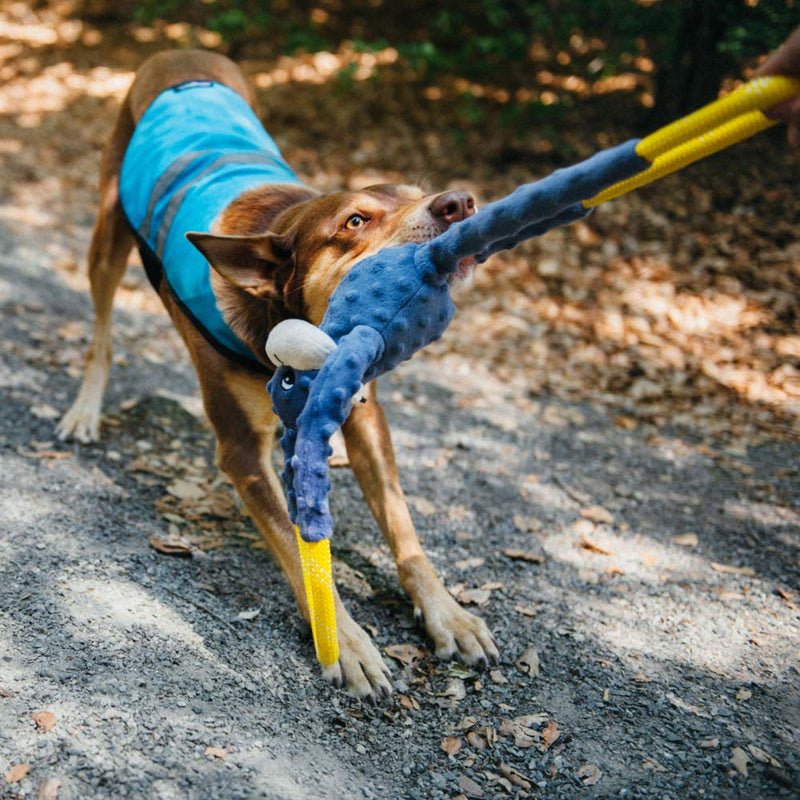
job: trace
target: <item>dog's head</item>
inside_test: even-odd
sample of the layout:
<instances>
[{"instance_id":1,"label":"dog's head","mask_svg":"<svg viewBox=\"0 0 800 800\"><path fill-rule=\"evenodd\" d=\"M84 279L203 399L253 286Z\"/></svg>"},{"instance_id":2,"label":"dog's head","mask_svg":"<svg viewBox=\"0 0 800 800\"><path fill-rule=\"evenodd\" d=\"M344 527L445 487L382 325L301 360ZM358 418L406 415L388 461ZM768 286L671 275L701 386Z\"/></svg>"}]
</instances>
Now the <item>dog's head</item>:
<instances>
[{"instance_id":1,"label":"dog's head","mask_svg":"<svg viewBox=\"0 0 800 800\"><path fill-rule=\"evenodd\" d=\"M188 233L189 239L200 249L214 269L213 284L225 318L238 335L263 353L264 334L279 319L273 319L265 331L263 321L249 324L260 331L254 343L252 331L243 336L242 318L254 314L253 297L284 306L288 316L302 316L319 325L325 313L329 298L355 263L385 247L431 240L454 223L475 213L475 202L467 192L451 191L428 196L412 186L385 184L358 190L319 196L300 186L263 187L240 198L221 216L216 233Z\"/></svg>"}]
</instances>

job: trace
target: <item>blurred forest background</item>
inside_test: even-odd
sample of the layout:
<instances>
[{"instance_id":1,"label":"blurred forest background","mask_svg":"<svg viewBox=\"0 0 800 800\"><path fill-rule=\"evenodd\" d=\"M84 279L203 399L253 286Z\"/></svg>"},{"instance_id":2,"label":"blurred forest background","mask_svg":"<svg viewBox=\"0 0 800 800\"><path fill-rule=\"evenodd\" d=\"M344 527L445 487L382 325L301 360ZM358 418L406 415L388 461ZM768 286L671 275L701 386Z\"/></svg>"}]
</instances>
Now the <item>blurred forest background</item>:
<instances>
[{"instance_id":1,"label":"blurred forest background","mask_svg":"<svg viewBox=\"0 0 800 800\"><path fill-rule=\"evenodd\" d=\"M324 191L384 181L418 182L429 191L465 187L482 202L676 117L734 87L800 22L799 0L490 0L449 3L325 0L40 0L0 0L0 189L6 198L0 218L7 224L50 226L68 238L55 264L69 284L83 290L86 240L95 214L97 166L117 108L137 67L148 55L168 47L206 47L237 59L256 87L263 121L302 180ZM613 408L620 425L685 426L699 436L734 436L740 443L764 437L800 437L800 241L800 167L777 129L598 209L586 222L541 238L488 262L459 301L460 311L446 339L425 351L428 359L470 358L503 379L524 405L549 394ZM136 308L158 308L140 272L133 270L125 283ZM68 369L78 371L83 347L76 345Z\"/></svg>"}]
</instances>

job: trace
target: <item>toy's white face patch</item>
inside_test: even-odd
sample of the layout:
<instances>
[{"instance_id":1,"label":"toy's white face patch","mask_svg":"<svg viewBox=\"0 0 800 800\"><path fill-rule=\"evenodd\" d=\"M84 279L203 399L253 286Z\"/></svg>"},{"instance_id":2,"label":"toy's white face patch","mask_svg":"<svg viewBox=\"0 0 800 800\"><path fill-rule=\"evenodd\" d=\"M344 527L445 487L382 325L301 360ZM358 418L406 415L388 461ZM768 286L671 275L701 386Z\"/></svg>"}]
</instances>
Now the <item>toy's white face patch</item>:
<instances>
[{"instance_id":1,"label":"toy's white face patch","mask_svg":"<svg viewBox=\"0 0 800 800\"><path fill-rule=\"evenodd\" d=\"M277 366L288 366L301 371L316 370L322 367L328 355L336 349L336 344L332 338L315 325L299 319L289 319L280 323L271 331L266 343L266 353L271 362Z\"/></svg>"}]
</instances>

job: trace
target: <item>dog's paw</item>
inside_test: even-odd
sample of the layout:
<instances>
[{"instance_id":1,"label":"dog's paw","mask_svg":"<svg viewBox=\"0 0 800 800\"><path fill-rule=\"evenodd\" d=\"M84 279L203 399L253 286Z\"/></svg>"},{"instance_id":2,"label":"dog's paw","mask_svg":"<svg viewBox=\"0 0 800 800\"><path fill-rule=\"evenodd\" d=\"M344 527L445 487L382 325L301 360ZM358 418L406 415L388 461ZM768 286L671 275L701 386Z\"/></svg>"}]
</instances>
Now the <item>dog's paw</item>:
<instances>
[{"instance_id":1,"label":"dog's paw","mask_svg":"<svg viewBox=\"0 0 800 800\"><path fill-rule=\"evenodd\" d=\"M499 652L495 639L483 619L463 609L451 595L442 588L414 609L415 617L423 624L434 643L436 656L444 661L457 657L468 665L482 668L499 663Z\"/></svg>"},{"instance_id":2,"label":"dog's paw","mask_svg":"<svg viewBox=\"0 0 800 800\"><path fill-rule=\"evenodd\" d=\"M325 679L337 686L346 688L350 693L376 706L380 697L387 697L392 694L391 675L379 652L366 632L342 609L337 611L337 622L340 658L337 663L328 667L323 667L322 674Z\"/></svg>"},{"instance_id":3,"label":"dog's paw","mask_svg":"<svg viewBox=\"0 0 800 800\"><path fill-rule=\"evenodd\" d=\"M91 405L82 403L79 398L65 414L58 424L56 430L58 438L63 441L69 439L75 440L85 444L97 441L99 437L100 427L100 411Z\"/></svg>"}]
</instances>

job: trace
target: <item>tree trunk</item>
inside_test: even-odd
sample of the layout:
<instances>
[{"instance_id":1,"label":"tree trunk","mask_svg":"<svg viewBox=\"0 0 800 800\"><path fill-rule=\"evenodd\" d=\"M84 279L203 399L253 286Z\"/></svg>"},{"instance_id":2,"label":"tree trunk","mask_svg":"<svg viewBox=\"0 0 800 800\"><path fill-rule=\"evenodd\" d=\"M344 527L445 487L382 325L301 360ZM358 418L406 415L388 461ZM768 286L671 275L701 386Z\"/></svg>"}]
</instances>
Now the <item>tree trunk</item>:
<instances>
[{"instance_id":1,"label":"tree trunk","mask_svg":"<svg viewBox=\"0 0 800 800\"><path fill-rule=\"evenodd\" d=\"M720 83L729 64L717 54L717 48L726 28L726 16L723 12L723 7L730 4L732 0L683 0L684 13L675 40L674 56L671 63L666 55L660 59L656 87L656 123L661 124L674 120L716 98Z\"/></svg>"}]
</instances>

